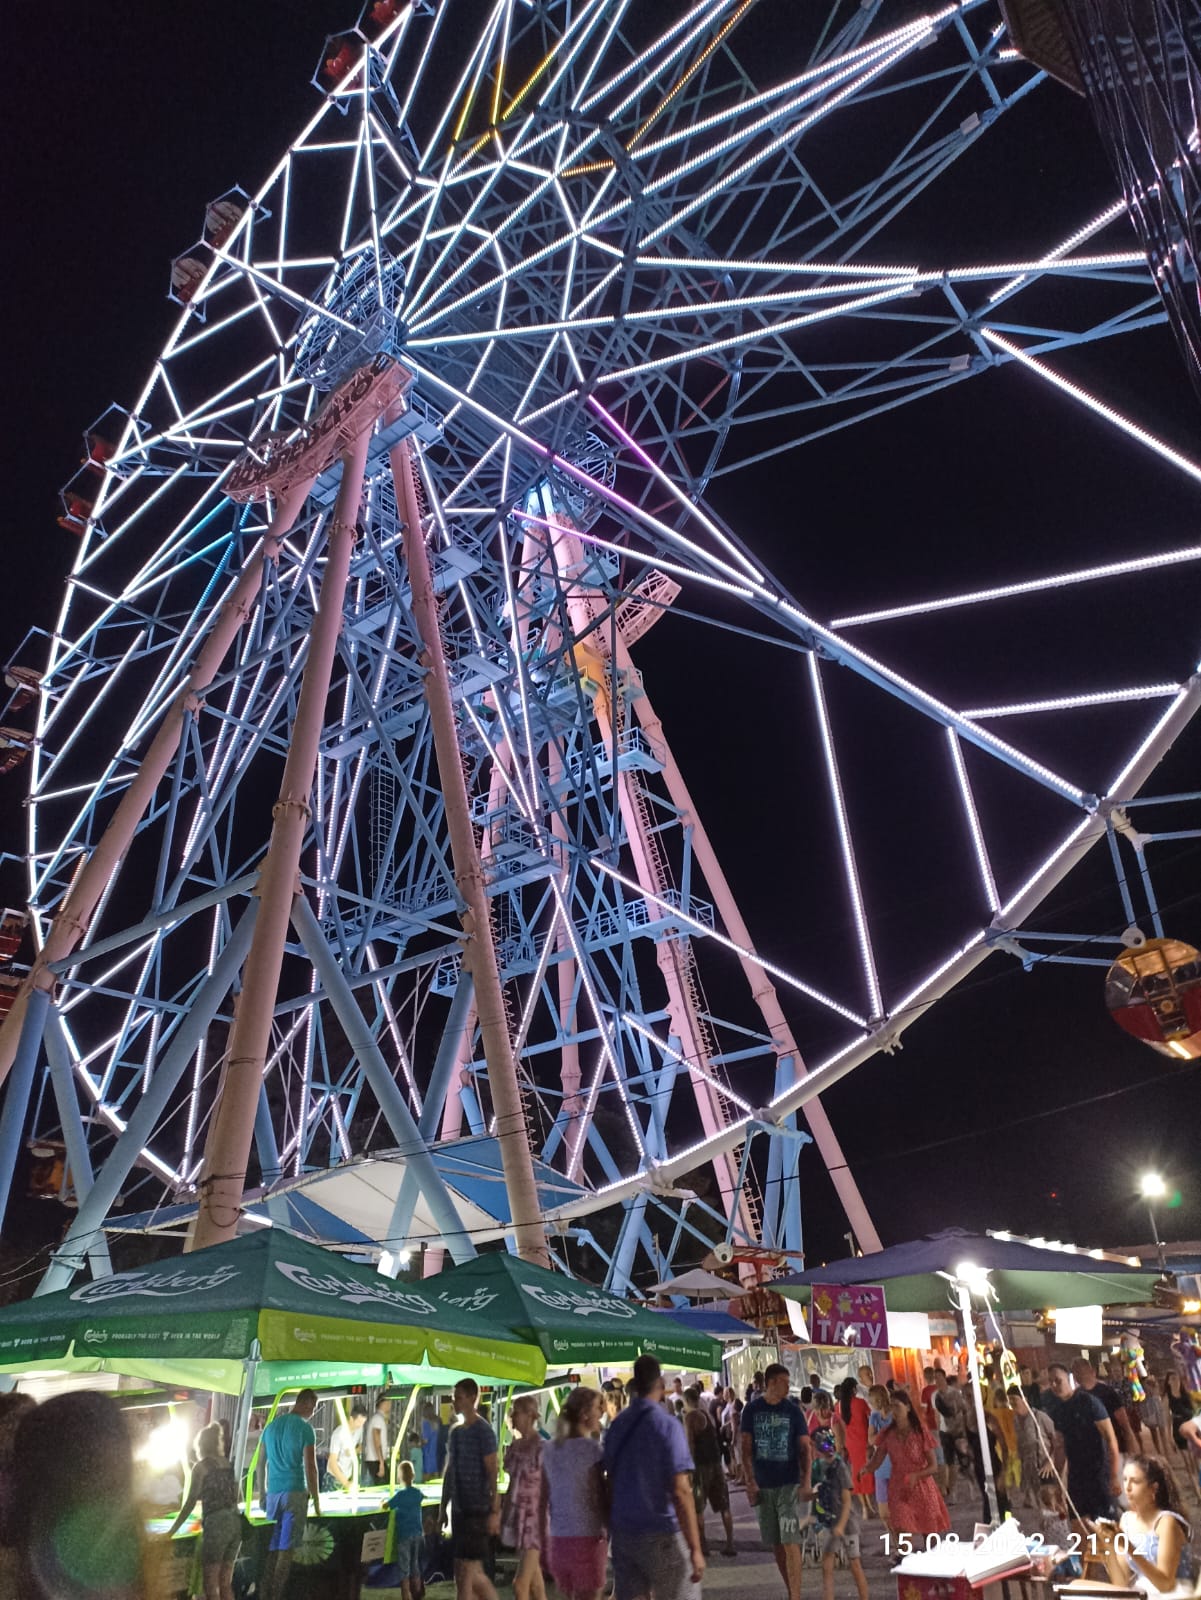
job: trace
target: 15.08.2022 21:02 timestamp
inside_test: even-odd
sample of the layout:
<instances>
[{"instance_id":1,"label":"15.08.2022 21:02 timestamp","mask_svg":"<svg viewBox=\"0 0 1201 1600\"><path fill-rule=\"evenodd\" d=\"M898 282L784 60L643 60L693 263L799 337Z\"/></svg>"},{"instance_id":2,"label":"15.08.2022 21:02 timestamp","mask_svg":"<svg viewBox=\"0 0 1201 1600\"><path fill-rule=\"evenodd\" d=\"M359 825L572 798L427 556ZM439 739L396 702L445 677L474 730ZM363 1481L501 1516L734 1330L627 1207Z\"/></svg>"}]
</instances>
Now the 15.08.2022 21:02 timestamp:
<instances>
[{"instance_id":1,"label":"15.08.2022 21:02 timestamp","mask_svg":"<svg viewBox=\"0 0 1201 1600\"><path fill-rule=\"evenodd\" d=\"M924 1535L884 1532L879 1535L885 1556L906 1556L916 1552L933 1550L944 1544L957 1544L961 1542L959 1535L953 1531L946 1533L932 1533ZM1069 1555L1086 1554L1092 1556L1103 1556L1110 1547L1119 1554L1127 1554L1129 1542L1125 1535L1119 1532L1110 1538L1103 1534L1072 1532L1063 1553ZM1028 1542L1034 1555L1043 1544L1042 1534L1031 1534Z\"/></svg>"}]
</instances>

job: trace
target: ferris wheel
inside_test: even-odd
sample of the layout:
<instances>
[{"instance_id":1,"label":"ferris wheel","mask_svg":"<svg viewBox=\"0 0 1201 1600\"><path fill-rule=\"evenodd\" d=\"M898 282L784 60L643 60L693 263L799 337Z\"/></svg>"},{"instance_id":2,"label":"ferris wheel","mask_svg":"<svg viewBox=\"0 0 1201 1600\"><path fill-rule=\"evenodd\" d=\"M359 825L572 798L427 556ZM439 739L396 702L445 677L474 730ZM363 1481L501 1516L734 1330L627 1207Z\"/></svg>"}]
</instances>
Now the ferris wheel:
<instances>
[{"instance_id":1,"label":"ferris wheel","mask_svg":"<svg viewBox=\"0 0 1201 1600\"><path fill-rule=\"evenodd\" d=\"M625 1287L667 1215L674 1243L714 1237L798 1249L800 1111L862 1245L879 1243L818 1094L899 1035L1024 924L1094 842L1131 836L1126 808L1201 704L1196 638L1096 639L1095 655L1063 677L1052 654L1016 681L1003 654L965 663L938 630L969 615L1051 635L1081 594L1137 583L1201 559L1201 546L1139 544L1108 564L986 548L961 587L913 584L887 605L817 616L770 571L754 529L719 515L706 497L720 479L747 486L801 445L1013 363L1198 480L1201 469L1056 368L1059 351L1161 323L1163 312L1118 200L1098 215L1069 217L1035 260L896 260L902 220L1040 84L986 0L961 0L889 27L889 7L842 4L803 27L742 1L498 0L490 5L375 0L320 55L317 111L259 189L221 195L170 270L181 317L137 401L96 421L60 523L78 550L42 676L9 684L38 707L33 727L0 730L29 769L28 890L37 961L3 996L1 1156L27 1137L62 1156L54 1178L80 1209L46 1282L107 1268L106 1225L192 1227L197 1244L224 1238L247 1219L304 1225L337 1242L470 1249L507 1232L536 1252L544 1224L585 1232L594 1214L621 1206L609 1277ZM840 908L810 906L806 876L763 847L796 914L760 943L706 820L706 796L728 779L716 727L708 770L684 770L653 674L703 672L732 637L757 666L806 749L803 786L774 796L782 835L805 816L807 856L833 867ZM929 803L907 821L943 887L918 944L878 893L870 795L881 786L863 738L892 760L921 762ZM1128 719L1086 748L1060 733L1090 708L1122 706ZM1158 667L1142 682L1115 681L1113 661L1137 657ZM771 792L770 767L737 780Z\"/></svg>"}]
</instances>

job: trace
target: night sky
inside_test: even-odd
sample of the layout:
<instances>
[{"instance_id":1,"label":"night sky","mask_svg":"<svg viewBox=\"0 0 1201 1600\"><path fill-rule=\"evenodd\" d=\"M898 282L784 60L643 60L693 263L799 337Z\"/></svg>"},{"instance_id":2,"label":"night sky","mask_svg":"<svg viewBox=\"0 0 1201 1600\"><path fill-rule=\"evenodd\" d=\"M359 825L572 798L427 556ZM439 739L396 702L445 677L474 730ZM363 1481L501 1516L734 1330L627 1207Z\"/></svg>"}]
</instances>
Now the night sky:
<instances>
[{"instance_id":1,"label":"night sky","mask_svg":"<svg viewBox=\"0 0 1201 1600\"><path fill-rule=\"evenodd\" d=\"M81 431L112 401L132 401L177 314L165 297L170 260L198 237L205 203L236 182L253 191L316 100L309 82L325 34L354 20L339 0L296 0L289 7L217 0L203 5L134 7L118 22L109 7L74 7L63 24L25 5L29 50L10 82L8 373L9 564L0 621L4 659L31 624L52 625L73 545L55 525L57 491L78 463ZM1138 1171L1158 1167L1182 1199L1162 1220L1169 1237L1201 1238L1201 1079L1121 1035L1103 1010L1101 969L1047 965L1026 976L1010 957L995 956L887 1057L877 1057L829 1093L826 1103L886 1244L948 1224L1002 1227L1095 1245L1144 1241L1149 1227L1133 1192ZM786 457L746 489L733 477L714 484L712 502L817 616L890 603L1009 573L1045 571L1046 552L1072 566L1196 542L1198 488L1012 368L988 375ZM738 670L681 662L696 634L684 619L669 619L639 658L761 947L787 962L797 929L824 915L806 903L806 835L789 800L795 779L815 757L804 728L783 709L773 674L802 676L803 666L750 650ZM1083 101L1046 85L907 219L909 260L1015 259L1050 246L1114 197L1115 188ZM849 751L848 766L891 805L862 813L861 844L875 866L875 906L920 946L924 927L938 923L943 886L931 861L885 830L923 797L924 768L882 733ZM1063 364L1187 453L1198 454L1198 406L1164 329ZM1114 625L1113 684L1186 671L1201 603L1193 567L1141 589L1128 631ZM1106 865L1097 852L1040 914L1041 925L1118 932L1123 924ZM1201 840L1165 848L1157 884L1169 931L1201 945ZM842 1253L842 1219L812 1151L803 1164L806 1237L814 1259ZM1043 647L1037 615L1010 614L987 648L1021 694L1025 667ZM1193 786L1201 768L1195 729L1152 782L1162 792ZM1061 645L1068 652L1113 616L1090 590ZM4 846L19 851L21 771L0 794ZM21 872L6 865L3 898L23 899ZM904 662L905 643L882 634L870 642ZM1086 745L1111 731L1102 717L1082 726ZM953 656L968 640L950 633L938 647ZM761 26L747 49L770 50L770 34Z\"/></svg>"}]
</instances>

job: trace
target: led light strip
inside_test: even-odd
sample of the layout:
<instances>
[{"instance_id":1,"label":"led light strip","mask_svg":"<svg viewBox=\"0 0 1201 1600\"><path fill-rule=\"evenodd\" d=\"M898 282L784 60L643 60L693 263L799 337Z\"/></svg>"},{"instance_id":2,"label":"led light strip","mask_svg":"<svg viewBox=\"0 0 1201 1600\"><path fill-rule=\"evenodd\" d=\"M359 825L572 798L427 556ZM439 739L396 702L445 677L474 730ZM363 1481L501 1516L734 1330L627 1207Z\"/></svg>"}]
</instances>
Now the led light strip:
<instances>
[{"instance_id":1,"label":"led light strip","mask_svg":"<svg viewBox=\"0 0 1201 1600\"><path fill-rule=\"evenodd\" d=\"M986 326L980 331L987 340L1047 382L1067 394L1176 467L1197 482L1201 484L1201 465L1182 455L1153 434L1071 381L1052 371L998 333Z\"/></svg>"}]
</instances>

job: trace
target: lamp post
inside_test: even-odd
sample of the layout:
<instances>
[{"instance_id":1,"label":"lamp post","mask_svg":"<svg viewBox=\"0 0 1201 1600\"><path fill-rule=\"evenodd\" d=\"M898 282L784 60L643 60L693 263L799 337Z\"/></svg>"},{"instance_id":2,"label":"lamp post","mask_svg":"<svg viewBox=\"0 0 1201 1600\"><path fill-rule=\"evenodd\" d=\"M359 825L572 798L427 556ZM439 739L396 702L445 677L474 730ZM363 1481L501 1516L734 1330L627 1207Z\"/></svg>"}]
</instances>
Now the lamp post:
<instances>
[{"instance_id":1,"label":"lamp post","mask_svg":"<svg viewBox=\"0 0 1201 1600\"><path fill-rule=\"evenodd\" d=\"M959 1309L963 1318L964 1334L984 1477L985 1494L992 1524L997 1525L1000 1521L999 1504L992 1464L992 1457L981 1385L981 1377L977 1352L971 1294L986 1295L989 1288L987 1272L970 1261L957 1263L953 1281Z\"/></svg>"},{"instance_id":2,"label":"lamp post","mask_svg":"<svg viewBox=\"0 0 1201 1600\"><path fill-rule=\"evenodd\" d=\"M1167 1196L1167 1185L1160 1174L1152 1172L1143 1173L1140 1183L1140 1194L1146 1202L1152 1229L1153 1240L1156 1248L1159 1267L1162 1273L1167 1271L1164 1246L1158 1230L1155 1203Z\"/></svg>"}]
</instances>

